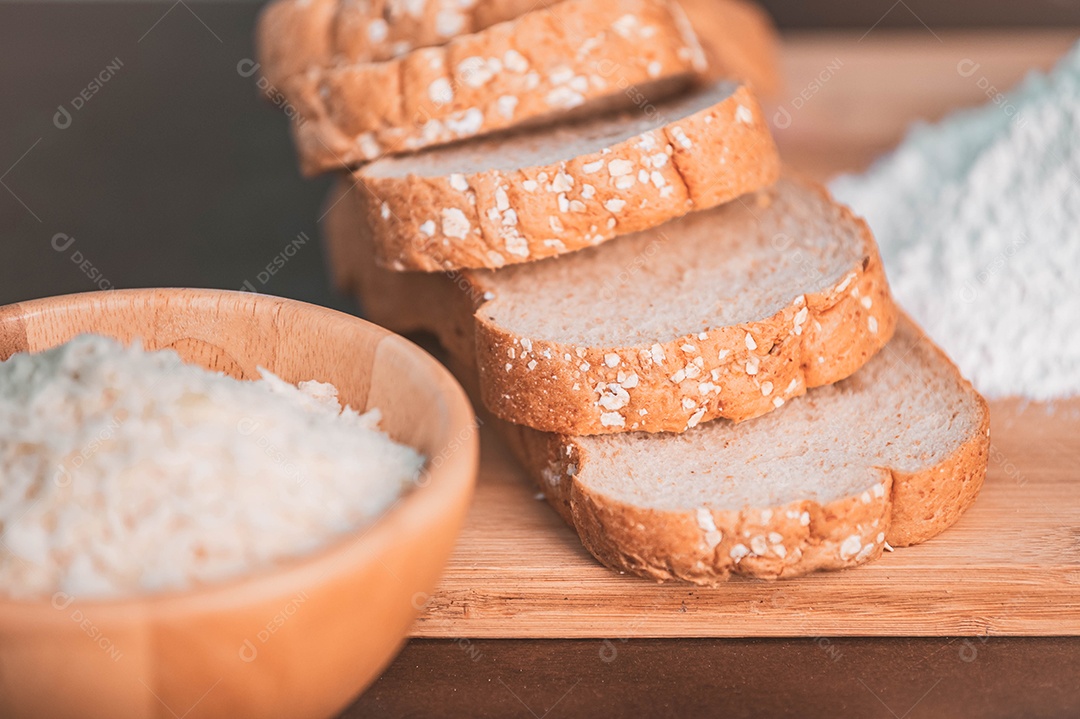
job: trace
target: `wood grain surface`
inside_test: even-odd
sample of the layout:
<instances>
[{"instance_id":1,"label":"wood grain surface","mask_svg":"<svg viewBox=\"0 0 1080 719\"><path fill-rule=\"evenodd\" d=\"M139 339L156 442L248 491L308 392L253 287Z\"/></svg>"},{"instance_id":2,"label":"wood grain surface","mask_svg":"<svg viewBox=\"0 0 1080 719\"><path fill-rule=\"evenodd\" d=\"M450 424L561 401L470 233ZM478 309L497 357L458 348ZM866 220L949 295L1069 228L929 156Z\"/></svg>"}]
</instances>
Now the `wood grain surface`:
<instances>
[{"instance_id":1,"label":"wood grain surface","mask_svg":"<svg viewBox=\"0 0 1080 719\"><path fill-rule=\"evenodd\" d=\"M1049 412L1047 406L993 402L991 460L985 487L974 507L950 530L923 545L898 550L862 567L779 582L736 579L713 590L678 584L660 585L631 576L620 576L598 564L537 493L493 435L484 434L479 488L463 533L438 590L414 628L413 636L490 638L507 637L719 637L764 636L1080 635L1080 442L1080 401L1071 401Z\"/></svg>"},{"instance_id":2,"label":"wood grain surface","mask_svg":"<svg viewBox=\"0 0 1080 719\"><path fill-rule=\"evenodd\" d=\"M992 449L986 485L974 508L954 527L925 545L899 550L865 567L774 583L739 579L713 590L681 585L657 585L637 577L619 576L599 565L537 493L494 436L485 435L479 491L446 575L412 633L418 637L522 638L527 637L670 637L1004 635L1079 635L1080 623L1080 399L1050 407L1010 401L992 403ZM885 37L814 35L789 37L784 51L789 98L773 109L781 151L790 165L822 180L840 171L860 169L899 140L913 119L937 119L953 108L986 103L988 88L1008 89L1031 68L1047 68L1076 38L1076 32L960 35L943 42L928 32Z\"/></svg>"}]
</instances>

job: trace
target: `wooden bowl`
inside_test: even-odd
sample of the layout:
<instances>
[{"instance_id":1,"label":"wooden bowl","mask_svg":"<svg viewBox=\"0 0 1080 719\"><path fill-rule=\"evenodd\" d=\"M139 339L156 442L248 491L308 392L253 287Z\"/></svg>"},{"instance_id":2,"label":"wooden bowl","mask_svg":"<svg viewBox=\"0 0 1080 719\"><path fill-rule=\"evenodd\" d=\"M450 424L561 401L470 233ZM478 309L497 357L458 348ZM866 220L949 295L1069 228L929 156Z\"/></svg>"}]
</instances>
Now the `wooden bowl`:
<instances>
[{"instance_id":1,"label":"wooden bowl","mask_svg":"<svg viewBox=\"0 0 1080 719\"><path fill-rule=\"evenodd\" d=\"M140 337L148 349L174 348L186 361L250 380L261 365L291 383L313 378L334 383L352 408L379 407L384 431L429 457L425 479L376 522L321 551L263 573L189 591L102 601L85 600L62 593L32 603L0 599L0 717L330 717L341 710L377 677L405 642L407 630L426 602L448 558L471 497L478 463L478 435L472 409L461 388L439 363L408 341L363 320L313 305L261 295L209 290L157 289L84 294L31 301L0 308L0 360L18 352L39 352L90 331L127 341Z\"/></svg>"}]
</instances>

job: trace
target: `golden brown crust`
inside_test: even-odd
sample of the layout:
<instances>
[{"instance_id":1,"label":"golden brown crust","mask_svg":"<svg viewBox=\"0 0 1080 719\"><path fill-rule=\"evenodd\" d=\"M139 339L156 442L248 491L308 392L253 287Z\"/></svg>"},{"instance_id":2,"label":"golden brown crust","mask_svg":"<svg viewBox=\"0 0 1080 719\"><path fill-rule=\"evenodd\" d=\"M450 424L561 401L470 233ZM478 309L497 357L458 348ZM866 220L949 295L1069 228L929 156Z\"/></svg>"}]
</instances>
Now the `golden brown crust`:
<instances>
[{"instance_id":1,"label":"golden brown crust","mask_svg":"<svg viewBox=\"0 0 1080 719\"><path fill-rule=\"evenodd\" d=\"M793 576L794 567L803 563L820 563L813 552L795 548L811 541L798 542L788 551L792 538L825 535L823 518L835 516L843 507L833 507L828 514L814 502L796 502L786 507L791 516L783 512L762 516L762 508L739 511L709 511L712 526L699 520L698 512L667 512L638 507L589 492L580 485L579 478L589 471L589 453L572 437L545 433L499 421L494 425L517 459L553 507L579 535L583 544L600 562L613 569L661 581L680 579L701 584L713 584L726 580L733 573L760 576ZM750 557L749 549L758 535L767 543L768 533L784 529L784 558L774 550ZM887 513L878 503L867 518L869 524Z\"/></svg>"},{"instance_id":2,"label":"golden brown crust","mask_svg":"<svg viewBox=\"0 0 1080 719\"><path fill-rule=\"evenodd\" d=\"M887 479L869 486L884 488L866 504L860 497L848 497L823 505L807 499L772 508L748 508L738 511L708 511L712 523L703 525L698 512L664 512L631 506L588 491L575 481L571 493L572 522L586 548L606 566L660 581L679 580L710 586L736 575L772 579L795 577L819 570L847 568L879 557L883 549L889 507Z\"/></svg>"},{"instance_id":3,"label":"golden brown crust","mask_svg":"<svg viewBox=\"0 0 1080 719\"><path fill-rule=\"evenodd\" d=\"M584 545L606 566L660 581L681 580L703 585L720 583L734 574L772 579L792 577L818 570L841 569L878 558L886 543L898 548L926 541L953 525L974 501L985 478L989 448L989 412L985 400L974 391L947 357L919 330L921 341L927 343L943 370L951 373L977 401L976 429L945 459L912 473L868 466L867 491L823 505L808 499L773 507L745 508L739 511L709 511L707 521L698 510L681 512L659 511L627 504L588 490L580 478L589 471L588 449L576 437L548 434L502 422L496 425L520 462L555 509L577 531Z\"/></svg>"},{"instance_id":4,"label":"golden brown crust","mask_svg":"<svg viewBox=\"0 0 1080 719\"><path fill-rule=\"evenodd\" d=\"M398 58L418 48L444 45L455 37L479 32L498 23L509 21L538 8L536 0L478 0L471 4L453 0L373 0L363 3L334 0L276 0L266 5L257 22L256 43L264 77L276 86L312 68L324 68L332 65L380 62ZM768 15L754 3L743 0L678 0L701 42L709 64L707 79L741 80L752 86L757 96L770 99L778 95L781 87L778 57L778 36ZM558 2L548 2L543 7L552 7Z\"/></svg>"},{"instance_id":5,"label":"golden brown crust","mask_svg":"<svg viewBox=\"0 0 1080 719\"><path fill-rule=\"evenodd\" d=\"M356 295L363 303L366 317L397 333L428 331L435 335L443 346L457 355L474 358L470 367L475 366L474 311L484 298L464 272L439 273L391 272L378 268L373 260L370 233L352 204L343 200L351 183L344 173L327 198L323 212L323 239L332 281L339 291ZM480 395L473 392L474 401Z\"/></svg>"},{"instance_id":6,"label":"golden brown crust","mask_svg":"<svg viewBox=\"0 0 1080 719\"><path fill-rule=\"evenodd\" d=\"M928 540L952 526L975 500L985 475L989 447L987 406L935 345L930 345L942 367L949 367L966 390L976 397L979 416L974 432L945 459L914 473L868 467L866 491L825 504L803 499L774 507L745 508L740 511L710 511L709 517L715 529L703 524L698 511L676 512L657 511L620 502L587 490L580 482L591 460L577 437L545 433L492 418L491 422L553 508L578 532L584 545L607 567L660 581L678 580L713 586L735 575L772 579L796 577L817 570L841 569L878 558L885 544L900 548ZM452 352L451 368L475 397L477 381L475 368Z\"/></svg>"},{"instance_id":7,"label":"golden brown crust","mask_svg":"<svg viewBox=\"0 0 1080 719\"><path fill-rule=\"evenodd\" d=\"M780 86L776 34L766 14L743 0L678 0L681 5L660 0L609 0L582 4L585 0L570 0L538 6L529 0L482 0L469 9L454 0L430 0L412 13L390 0L376 0L366 5L330 0L279 0L268 5L261 14L255 35L264 81L259 86L280 105L282 98L304 120L292 127L305 174L312 175L342 166L354 166L388 153L407 152L562 114L564 104L546 102L551 92L569 102L579 94L584 102L603 97L629 105L625 96L632 91L656 101L679 85L648 89L657 79L743 80L762 98L775 98ZM634 12L642 12L642 25L653 27L645 39L602 31ZM575 74L570 85L589 79L586 92L549 82L553 73L564 73L567 67ZM497 60L500 66L459 72L460 63L474 59ZM486 76L487 69L498 69L497 77L473 89L469 80ZM507 51L515 68L525 58L529 69L516 75L507 68ZM508 98L517 98L508 118ZM479 112L482 117L480 130L473 131ZM690 22L681 22L684 8ZM700 36L705 53L694 37Z\"/></svg>"},{"instance_id":8,"label":"golden brown crust","mask_svg":"<svg viewBox=\"0 0 1080 719\"><path fill-rule=\"evenodd\" d=\"M535 0L480 0L470 3L457 0L369 0L362 2L335 0L276 0L267 4L261 14L257 26L258 45L266 77L276 83L315 67L387 61L404 55L418 48L443 45L458 36L475 33L498 23L514 19L529 11L557 4L558 0L540 4Z\"/></svg>"},{"instance_id":9,"label":"golden brown crust","mask_svg":"<svg viewBox=\"0 0 1080 719\"><path fill-rule=\"evenodd\" d=\"M976 430L947 459L913 473L868 468L867 492L823 505L807 500L776 507L708 513L719 536L704 528L696 512L658 512L611 500L582 488L580 478L590 465L587 453L575 437L542 432L494 419L493 423L554 508L579 533L585 546L606 566L662 581L678 579L704 585L717 584L733 574L771 578L791 577L817 570L838 569L877 558L886 541L896 548L925 541L950 527L974 501L985 477L989 446L989 410L984 400L976 395L980 415ZM450 354L451 367L476 400L479 393L472 320L467 307L476 298L442 277L419 273L394 273L379 269L370 261L345 267L336 275L340 286L361 293L371 319L399 331L417 329L416 322L435 332ZM976 394L942 352L931 343L935 357L961 381L965 390ZM340 234L327 232L332 258L344 259ZM439 279L437 295L428 294L423 285ZM770 543L770 532L783 540Z\"/></svg>"},{"instance_id":10,"label":"golden brown crust","mask_svg":"<svg viewBox=\"0 0 1080 719\"><path fill-rule=\"evenodd\" d=\"M347 229L348 221L326 226L332 259L359 284L370 318L402 331L401 317L425 317L431 331L453 326L457 335L467 332L469 337L460 341L474 346L484 403L495 416L544 431L578 435L633 431L685 431L701 422L722 417L740 421L764 414L811 387L832 383L854 373L891 339L899 313L891 296L875 244L865 223L843 208L840 215L859 229L863 243L861 258L832 287L820 292L794 296L790 304L769 318L682 337L648 346L582 347L522 337L505 330L484 315L483 305L491 299L483 275L467 271L431 276L421 273L394 273L376 269L370 261L370 236ZM446 288L442 299L417 307L430 293L431 282ZM367 262L347 259L360 243L365 245ZM355 209L339 203L331 214L350 212L355 221ZM464 294L466 303L451 299ZM811 184L827 198L825 189Z\"/></svg>"},{"instance_id":11,"label":"golden brown crust","mask_svg":"<svg viewBox=\"0 0 1080 719\"><path fill-rule=\"evenodd\" d=\"M893 509L894 479L887 470L867 468L868 480L865 492L824 504L808 499L771 507L751 507L733 510L664 511L635 506L588 490L579 479L589 471L589 453L575 437L544 433L500 421L495 425L525 470L559 514L578 532L584 546L606 567L660 581L680 580L702 585L715 585L735 575L770 579L789 578L820 570L842 569L880 557L886 541ZM918 475L942 476L931 469Z\"/></svg>"},{"instance_id":12,"label":"golden brown crust","mask_svg":"<svg viewBox=\"0 0 1080 719\"><path fill-rule=\"evenodd\" d=\"M601 100L631 106L624 87L645 87L666 80L668 93L705 70L705 60L692 35L684 35L667 0L566 0L556 6L527 13L515 21L495 25L476 33L457 37L445 45L417 49L401 57L378 63L357 63L314 68L280 82L286 96L295 103L305 121L293 128L306 174L367 162L383 155L415 151L567 114L574 108Z\"/></svg>"},{"instance_id":13,"label":"golden brown crust","mask_svg":"<svg viewBox=\"0 0 1080 719\"><path fill-rule=\"evenodd\" d=\"M476 314L476 352L484 403L497 417L548 432L582 435L627 431L682 432L702 422L721 417L741 421L764 414L810 388L833 383L854 373L886 344L895 330L898 311L890 293L877 248L866 224L844 209L843 215L859 229L863 242L862 260L851 267L835 285L823 291L794 297L789 305L769 318L682 337L649 346L615 347L578 347L539 339L523 338L505 330L485 316L482 304Z\"/></svg>"},{"instance_id":14,"label":"golden brown crust","mask_svg":"<svg viewBox=\"0 0 1080 719\"><path fill-rule=\"evenodd\" d=\"M357 184L351 195L365 215L373 235L377 262L392 269L430 271L460 268L494 268L572 252L616 237L656 226L694 210L707 209L776 182L780 169L779 157L760 106L746 87L739 87L724 100L691 115L600 150L557 163L521 168L511 172L490 171L444 176L377 177L362 168L354 174Z\"/></svg>"},{"instance_id":15,"label":"golden brown crust","mask_svg":"<svg viewBox=\"0 0 1080 719\"><path fill-rule=\"evenodd\" d=\"M941 364L949 367L965 390L976 397L979 416L976 431L950 457L931 468L917 473L894 472L894 508L887 539L892 546L902 547L920 543L940 533L956 522L975 500L984 483L990 448L990 411L986 401L961 374L954 362L919 328L919 342L930 350ZM914 322L905 315L903 320L914 326Z\"/></svg>"}]
</instances>

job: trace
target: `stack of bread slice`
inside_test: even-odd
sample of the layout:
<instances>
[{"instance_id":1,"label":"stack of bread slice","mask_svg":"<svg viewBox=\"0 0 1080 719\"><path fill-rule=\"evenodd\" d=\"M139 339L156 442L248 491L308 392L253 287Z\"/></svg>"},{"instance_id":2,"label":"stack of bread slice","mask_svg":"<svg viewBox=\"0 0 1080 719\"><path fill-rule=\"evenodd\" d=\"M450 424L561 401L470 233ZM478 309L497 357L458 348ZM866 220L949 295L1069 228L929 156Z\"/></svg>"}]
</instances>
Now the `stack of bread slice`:
<instances>
[{"instance_id":1,"label":"stack of bread slice","mask_svg":"<svg viewBox=\"0 0 1080 719\"><path fill-rule=\"evenodd\" d=\"M971 505L984 479L989 445L987 406L951 363L893 303L874 240L864 223L814 185L783 170L757 98L777 89L773 33L759 11L740 0L565 0L539 6L513 0L369 2L279 0L264 15L260 33L264 69L309 115L296 134L303 168L340 170L323 226L336 285L360 296L368 317L398 332L431 331L446 348L450 365L487 412L550 502L603 564L656 579L712 584L736 574L782 578L866 562L887 548L922 542L947 528Z\"/></svg>"},{"instance_id":2,"label":"stack of bread slice","mask_svg":"<svg viewBox=\"0 0 1080 719\"><path fill-rule=\"evenodd\" d=\"M275 0L262 14L256 36L264 90L279 104L285 102L297 110L299 121L292 126L303 170L310 174L528 125L542 125L634 105L644 111L653 99L673 94L696 82L738 76L766 95L776 92L779 82L775 67L775 38L766 18L754 5L737 0L589 0ZM699 41L691 25L713 28Z\"/></svg>"}]
</instances>

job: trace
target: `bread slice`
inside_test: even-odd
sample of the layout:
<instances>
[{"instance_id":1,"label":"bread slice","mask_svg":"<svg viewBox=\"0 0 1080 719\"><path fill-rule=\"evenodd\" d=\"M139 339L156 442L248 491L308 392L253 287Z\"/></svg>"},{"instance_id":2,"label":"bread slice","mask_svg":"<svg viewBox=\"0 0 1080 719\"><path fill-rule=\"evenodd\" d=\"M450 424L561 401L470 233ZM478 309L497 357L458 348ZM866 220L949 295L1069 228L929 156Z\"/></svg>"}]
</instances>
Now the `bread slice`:
<instances>
[{"instance_id":1,"label":"bread slice","mask_svg":"<svg viewBox=\"0 0 1080 719\"><path fill-rule=\"evenodd\" d=\"M276 89L284 85L288 79L318 67L386 61L399 58L418 48L444 45L456 37L478 32L499 23L513 20L533 10L558 4L533 0L371 0L362 3L339 0L275 0L264 7L257 24L256 41L262 74ZM780 83L776 33L768 16L755 4L741 0L679 0L705 49L710 79L740 80L750 85L759 97L774 97L779 91Z\"/></svg>"},{"instance_id":2,"label":"bread slice","mask_svg":"<svg viewBox=\"0 0 1080 719\"><path fill-rule=\"evenodd\" d=\"M418 49L402 57L379 63L337 64L327 68L316 68L283 81L281 89L305 121L292 124L304 171L308 174L369 161L385 154L409 152L532 123L538 124L656 100L678 92L707 70L706 59L680 7L671 0L566 0L470 35L460 36L445 45Z\"/></svg>"},{"instance_id":3,"label":"bread slice","mask_svg":"<svg viewBox=\"0 0 1080 719\"><path fill-rule=\"evenodd\" d=\"M822 387L764 417L740 424L721 420L704 424L684 434L629 433L587 437L558 436L504 424L503 428L521 462L565 520L577 530L585 547L606 566L661 581L676 579L704 585L716 584L733 574L768 578L793 577L816 570L853 566L878 557L887 543L896 548L925 541L951 526L974 501L985 477L989 447L989 408L948 359L906 316L891 342L863 368L838 384Z\"/></svg>"},{"instance_id":4,"label":"bread slice","mask_svg":"<svg viewBox=\"0 0 1080 719\"><path fill-rule=\"evenodd\" d=\"M709 208L774 182L779 174L780 160L762 111L746 87L723 83L653 107L650 112L633 111L555 128L458 144L410 156L385 158L356 170L353 201L360 203L371 229L377 261L396 270L437 270L502 266L545 258L592 246L616 236L650 228L695 209Z\"/></svg>"},{"instance_id":5,"label":"bread slice","mask_svg":"<svg viewBox=\"0 0 1080 719\"><path fill-rule=\"evenodd\" d=\"M777 578L855 565L879 556L886 542L897 548L923 542L950 527L974 501L985 477L989 445L989 408L944 354L902 313L891 341L856 373L838 383L813 389L769 414L740 424L720 419L681 433L648 434L640 432L578 437L544 432L491 419L553 506L580 535L585 546L607 566L663 581L677 579L708 585L738 575ZM329 212L326 229L336 278L342 287L359 293L369 318L399 332L434 331L448 351L451 368L474 397L481 395L472 317L462 309L474 305L479 288L463 274L396 273L376 268L359 242L335 246L336 224L349 222L348 212Z\"/></svg>"},{"instance_id":6,"label":"bread slice","mask_svg":"<svg viewBox=\"0 0 1080 719\"><path fill-rule=\"evenodd\" d=\"M893 332L897 314L873 239L864 223L830 199L824 189L786 177L770 189L712 210L690 214L660 227L562 257L492 270L470 270L439 275L382 271L374 266L366 224L347 203L333 199L325 231L331 264L339 287L359 290L369 318L398 331L433 330L452 352L474 356L485 406L502 419L552 433L591 434L632 431L684 431L715 417L745 420L772 410L811 387L832 383L853 373L887 342Z\"/></svg>"},{"instance_id":7,"label":"bread slice","mask_svg":"<svg viewBox=\"0 0 1080 719\"><path fill-rule=\"evenodd\" d=\"M347 0L275 0L264 7L257 24L256 41L265 76L272 82L277 83L315 67L327 67L336 63L365 63L392 60L419 48L444 45L456 37L481 31L495 24L515 19L532 10L556 5L560 1L517 0L369 0L362 2Z\"/></svg>"}]
</instances>

